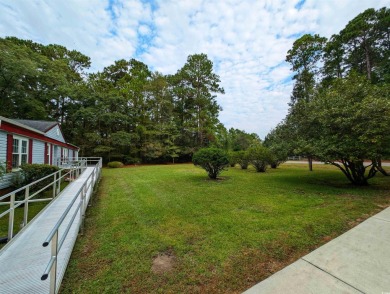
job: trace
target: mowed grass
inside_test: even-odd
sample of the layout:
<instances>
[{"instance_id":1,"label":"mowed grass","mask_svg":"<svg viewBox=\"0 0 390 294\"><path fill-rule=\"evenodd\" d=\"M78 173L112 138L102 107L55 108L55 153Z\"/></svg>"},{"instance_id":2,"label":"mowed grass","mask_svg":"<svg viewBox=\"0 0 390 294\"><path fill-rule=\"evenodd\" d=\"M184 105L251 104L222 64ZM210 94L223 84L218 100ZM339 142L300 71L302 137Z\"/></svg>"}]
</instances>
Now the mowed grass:
<instances>
[{"instance_id":1,"label":"mowed grass","mask_svg":"<svg viewBox=\"0 0 390 294\"><path fill-rule=\"evenodd\" d=\"M190 164L146 166L117 169L104 169L98 193L87 213L85 235L79 237L62 285L62 293L240 293L307 253L342 233L390 204L390 179L378 174L369 187L352 187L340 171L329 165L314 165L314 172L309 172L306 165L283 165L277 169L271 169L264 173L256 173L253 169L243 170L236 167L222 173L220 181L209 180L203 170ZM153 262L157 256L168 256L169 263L159 271L152 269Z\"/></svg>"}]
</instances>

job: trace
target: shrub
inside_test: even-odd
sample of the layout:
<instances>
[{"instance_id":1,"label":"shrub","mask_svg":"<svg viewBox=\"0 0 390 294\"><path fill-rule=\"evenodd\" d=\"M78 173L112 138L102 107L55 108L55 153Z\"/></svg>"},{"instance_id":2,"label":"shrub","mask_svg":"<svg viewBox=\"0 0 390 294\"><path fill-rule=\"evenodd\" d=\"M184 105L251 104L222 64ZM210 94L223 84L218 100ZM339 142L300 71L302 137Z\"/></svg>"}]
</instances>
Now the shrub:
<instances>
[{"instance_id":1,"label":"shrub","mask_svg":"<svg viewBox=\"0 0 390 294\"><path fill-rule=\"evenodd\" d=\"M26 185L30 183L38 180L42 178L55 172L59 171L59 167L46 164L23 164L20 168L20 174L23 180L22 181L22 185ZM48 184L48 183L45 184L41 184L38 186L44 186ZM48 179L48 182L52 182L52 179Z\"/></svg>"},{"instance_id":2,"label":"shrub","mask_svg":"<svg viewBox=\"0 0 390 294\"><path fill-rule=\"evenodd\" d=\"M0 180L6 172L6 167L5 163L1 162L0 163Z\"/></svg>"},{"instance_id":3,"label":"shrub","mask_svg":"<svg viewBox=\"0 0 390 294\"><path fill-rule=\"evenodd\" d=\"M240 165L241 169L247 169L249 164L249 155L247 151L238 151L237 154L237 163Z\"/></svg>"},{"instance_id":4,"label":"shrub","mask_svg":"<svg viewBox=\"0 0 390 294\"><path fill-rule=\"evenodd\" d=\"M270 159L269 163L271 167L272 168L276 168L282 163L286 161L287 157L287 152L284 150L274 148L274 146L270 146L272 147L268 147L270 152Z\"/></svg>"},{"instance_id":5,"label":"shrub","mask_svg":"<svg viewBox=\"0 0 390 294\"><path fill-rule=\"evenodd\" d=\"M20 188L24 186L25 186L25 182L23 176L22 176L20 171L18 171L13 173L12 182L12 186L15 188Z\"/></svg>"},{"instance_id":6,"label":"shrub","mask_svg":"<svg viewBox=\"0 0 390 294\"><path fill-rule=\"evenodd\" d=\"M230 151L228 154L229 165L232 167L233 167L237 164L238 160L237 156L237 152L234 151Z\"/></svg>"},{"instance_id":7,"label":"shrub","mask_svg":"<svg viewBox=\"0 0 390 294\"><path fill-rule=\"evenodd\" d=\"M15 188L19 188L29 184L38 180L44 177L59 171L59 167L46 164L23 164L18 172L15 173L13 181L13 185ZM50 177L36 184L30 186L30 192L38 191L52 182L54 178ZM21 200L24 196L24 192L20 192L22 193L16 195L17 200Z\"/></svg>"},{"instance_id":8,"label":"shrub","mask_svg":"<svg viewBox=\"0 0 390 294\"><path fill-rule=\"evenodd\" d=\"M199 166L205 169L211 179L216 179L219 174L229 165L229 161L227 156L225 152L221 149L215 148L205 148L201 149L193 155L192 162L193 160L194 165Z\"/></svg>"},{"instance_id":9,"label":"shrub","mask_svg":"<svg viewBox=\"0 0 390 294\"><path fill-rule=\"evenodd\" d=\"M274 153L271 153L270 155L270 159L269 163L271 168L275 169L276 168L280 165L281 161L279 161Z\"/></svg>"},{"instance_id":10,"label":"shrub","mask_svg":"<svg viewBox=\"0 0 390 294\"><path fill-rule=\"evenodd\" d=\"M248 149L249 162L254 166L257 172L265 172L268 164L270 163L271 159L271 155L269 149L261 145L257 145L252 147Z\"/></svg>"},{"instance_id":11,"label":"shrub","mask_svg":"<svg viewBox=\"0 0 390 294\"><path fill-rule=\"evenodd\" d=\"M106 165L110 168L119 168L123 167L123 163L118 161L113 161L111 162L110 162Z\"/></svg>"}]
</instances>

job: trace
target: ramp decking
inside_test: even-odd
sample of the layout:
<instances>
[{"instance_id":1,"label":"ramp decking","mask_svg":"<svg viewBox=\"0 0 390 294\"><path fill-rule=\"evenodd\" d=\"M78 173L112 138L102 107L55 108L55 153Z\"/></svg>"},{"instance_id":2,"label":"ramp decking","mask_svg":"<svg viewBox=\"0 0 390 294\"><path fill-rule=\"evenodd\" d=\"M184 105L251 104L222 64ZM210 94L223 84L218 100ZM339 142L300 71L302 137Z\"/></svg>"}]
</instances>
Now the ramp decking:
<instances>
[{"instance_id":1,"label":"ramp decking","mask_svg":"<svg viewBox=\"0 0 390 294\"><path fill-rule=\"evenodd\" d=\"M0 252L0 293L49 293L49 288L50 278L42 282L41 277L51 257L50 246L44 247L42 245L46 238L84 183L93 179L89 176L93 173L94 167L87 167L77 180L71 183L32 221L6 246ZM78 234L81 219L78 213L64 242L58 256L57 273L57 285L59 286L63 276L75 242ZM76 205L74 205L62 224L59 230L59 239L62 236L65 229L71 220L71 217L76 209ZM86 198L88 203L92 193L93 185L87 185Z\"/></svg>"}]
</instances>

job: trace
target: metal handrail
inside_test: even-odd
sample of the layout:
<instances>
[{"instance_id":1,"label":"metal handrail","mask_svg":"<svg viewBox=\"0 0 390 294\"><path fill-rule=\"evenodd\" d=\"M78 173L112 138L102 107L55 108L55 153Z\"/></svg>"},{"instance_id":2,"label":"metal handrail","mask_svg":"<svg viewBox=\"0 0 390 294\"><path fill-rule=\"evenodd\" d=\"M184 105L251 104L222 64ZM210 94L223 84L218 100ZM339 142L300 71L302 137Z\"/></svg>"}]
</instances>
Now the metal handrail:
<instances>
[{"instance_id":1,"label":"metal handrail","mask_svg":"<svg viewBox=\"0 0 390 294\"><path fill-rule=\"evenodd\" d=\"M88 161L95 161L95 162L100 160L100 157L66 157L64 158L57 158L55 161L55 165L59 166L64 165L68 165L69 163L81 161L87 161L88 164ZM64 163L66 164L61 164Z\"/></svg>"},{"instance_id":2,"label":"metal handrail","mask_svg":"<svg viewBox=\"0 0 390 294\"><path fill-rule=\"evenodd\" d=\"M81 159L71 167L70 171L64 174L62 174L65 169L61 169L58 171L44 177L27 185L17 189L4 195L0 197L0 201L5 199L9 197L11 201L4 202L0 202L0 205L10 205L9 209L6 210L0 214L0 218L1 218L9 213L8 230L7 241L9 242L14 236L14 227L15 209L24 204L24 214L23 218L22 227L25 227L28 223L28 217L29 203L48 201L52 200L60 193L61 189L61 180L68 176L72 181L81 174L81 170L85 169L87 165L86 160ZM53 177L53 181L37 191L30 194L30 188L34 185L52 177ZM51 186L53 186L53 193L51 198L37 199L31 199L38 195L42 192ZM16 200L16 194L23 191L24 191L24 200Z\"/></svg>"},{"instance_id":3,"label":"metal handrail","mask_svg":"<svg viewBox=\"0 0 390 294\"><path fill-rule=\"evenodd\" d=\"M93 189L96 182L100 179L102 163L102 158L88 158L88 161L95 161L98 159L93 171L88 177L73 198L71 202L65 210L41 246L46 247L51 243L51 257L45 270L41 277L41 280L46 280L50 275L50 293L57 293L57 271L58 255L78 213L80 213L80 220L78 229L82 232L87 204L91 197L87 200L87 193L89 188ZM62 236L59 241L59 230L61 226L76 202L77 199L81 199L80 200L71 216L67 226L64 231Z\"/></svg>"},{"instance_id":4,"label":"metal handrail","mask_svg":"<svg viewBox=\"0 0 390 294\"><path fill-rule=\"evenodd\" d=\"M48 178L60 173L66 169L61 169L58 171L53 173L46 176L31 183L6 194L0 197L0 201L10 196L15 193L15 194L23 190L27 187L31 186L40 182ZM86 163L86 158L80 158L78 161L80 167L86 167L87 161Z\"/></svg>"},{"instance_id":5,"label":"metal handrail","mask_svg":"<svg viewBox=\"0 0 390 294\"><path fill-rule=\"evenodd\" d=\"M38 183L46 179L55 175L56 174L60 173L63 169L62 169L58 171L48 175L27 185L24 186L6 194L0 197L0 201L6 198L12 196L10 195L15 194L25 189L26 188Z\"/></svg>"}]
</instances>

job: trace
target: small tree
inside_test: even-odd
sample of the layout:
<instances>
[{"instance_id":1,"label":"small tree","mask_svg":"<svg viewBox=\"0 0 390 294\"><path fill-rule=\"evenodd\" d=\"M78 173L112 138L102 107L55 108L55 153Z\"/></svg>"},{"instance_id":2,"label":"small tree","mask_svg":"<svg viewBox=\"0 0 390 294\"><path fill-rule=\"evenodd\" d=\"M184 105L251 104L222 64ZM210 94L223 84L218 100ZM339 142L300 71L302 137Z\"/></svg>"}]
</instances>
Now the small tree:
<instances>
[{"instance_id":1,"label":"small tree","mask_svg":"<svg viewBox=\"0 0 390 294\"><path fill-rule=\"evenodd\" d=\"M270 163L271 159L271 155L269 149L268 149L262 145L257 145L248 149L249 162L254 166L257 172L265 172L268 164Z\"/></svg>"},{"instance_id":2,"label":"small tree","mask_svg":"<svg viewBox=\"0 0 390 294\"><path fill-rule=\"evenodd\" d=\"M238 151L237 154L237 163L240 165L241 169L247 169L249 164L249 155L247 151Z\"/></svg>"},{"instance_id":3,"label":"small tree","mask_svg":"<svg viewBox=\"0 0 390 294\"><path fill-rule=\"evenodd\" d=\"M390 104L389 97L390 89L389 85L378 86L372 85L366 78L351 74L348 78L334 80L331 88L318 94L310 104L309 113L306 124L316 126L317 132L302 131L309 135L307 139L311 143L318 158L339 168L353 185L367 185L370 178L374 177L378 170L378 158L387 153L390 136ZM364 160L371 160L371 164L365 165Z\"/></svg>"},{"instance_id":4,"label":"small tree","mask_svg":"<svg viewBox=\"0 0 390 294\"><path fill-rule=\"evenodd\" d=\"M276 169L282 162L283 161L279 161L275 154L276 153L271 153L270 160L270 166L271 168Z\"/></svg>"},{"instance_id":5,"label":"small tree","mask_svg":"<svg viewBox=\"0 0 390 294\"><path fill-rule=\"evenodd\" d=\"M286 161L289 153L293 147L289 140L290 132L285 122L280 124L274 129L265 137L264 144L265 147L269 148L271 155L271 163L270 161L271 168L276 168L282 163Z\"/></svg>"},{"instance_id":6,"label":"small tree","mask_svg":"<svg viewBox=\"0 0 390 294\"><path fill-rule=\"evenodd\" d=\"M232 167L236 167L235 166L238 162L238 155L236 151L229 151L228 154L229 165Z\"/></svg>"},{"instance_id":7,"label":"small tree","mask_svg":"<svg viewBox=\"0 0 390 294\"><path fill-rule=\"evenodd\" d=\"M208 175L211 179L216 179L219 174L229 165L229 161L227 155L223 150L216 148L203 148L194 154L192 160L195 165L201 167L207 171Z\"/></svg>"}]
</instances>

